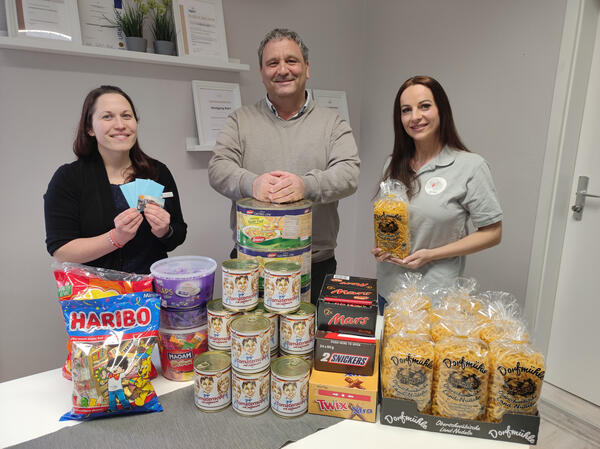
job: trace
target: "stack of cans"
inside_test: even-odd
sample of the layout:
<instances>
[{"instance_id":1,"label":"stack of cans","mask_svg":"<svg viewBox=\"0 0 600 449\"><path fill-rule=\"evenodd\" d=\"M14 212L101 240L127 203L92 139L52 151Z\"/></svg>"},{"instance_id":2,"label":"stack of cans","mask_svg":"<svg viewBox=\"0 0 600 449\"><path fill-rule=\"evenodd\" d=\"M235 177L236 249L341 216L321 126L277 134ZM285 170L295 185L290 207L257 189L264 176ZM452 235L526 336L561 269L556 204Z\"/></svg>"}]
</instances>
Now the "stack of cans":
<instances>
[{"instance_id":1,"label":"stack of cans","mask_svg":"<svg viewBox=\"0 0 600 449\"><path fill-rule=\"evenodd\" d=\"M312 207L312 203L306 200L285 204L279 204L262 202L252 198L247 198L236 201L237 222L237 244L238 258L245 260L251 259L256 261L260 264L259 285L259 293L261 297L268 287L266 283L263 271L266 263L275 261L292 262L299 264L301 268L301 283L300 287L302 302L310 302L311 278Z\"/></svg>"}]
</instances>

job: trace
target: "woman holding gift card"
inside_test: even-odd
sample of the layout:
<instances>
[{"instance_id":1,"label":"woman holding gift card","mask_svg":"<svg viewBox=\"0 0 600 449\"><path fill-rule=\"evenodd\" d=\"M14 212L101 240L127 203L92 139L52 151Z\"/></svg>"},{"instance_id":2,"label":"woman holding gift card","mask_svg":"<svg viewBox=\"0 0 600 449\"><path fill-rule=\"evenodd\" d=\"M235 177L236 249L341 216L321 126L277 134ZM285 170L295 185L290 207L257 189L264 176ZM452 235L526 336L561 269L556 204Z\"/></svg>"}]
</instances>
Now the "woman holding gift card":
<instances>
[{"instance_id":1,"label":"woman holding gift card","mask_svg":"<svg viewBox=\"0 0 600 449\"><path fill-rule=\"evenodd\" d=\"M138 117L131 99L119 87L102 86L91 91L85 99L73 149L78 159L59 168L50 181L44 200L46 228L46 244L49 253L60 262L72 262L136 273L148 273L152 263L163 258L185 240L187 227L183 219L176 183L166 165L146 155L139 146L137 132Z\"/></svg>"}]
</instances>

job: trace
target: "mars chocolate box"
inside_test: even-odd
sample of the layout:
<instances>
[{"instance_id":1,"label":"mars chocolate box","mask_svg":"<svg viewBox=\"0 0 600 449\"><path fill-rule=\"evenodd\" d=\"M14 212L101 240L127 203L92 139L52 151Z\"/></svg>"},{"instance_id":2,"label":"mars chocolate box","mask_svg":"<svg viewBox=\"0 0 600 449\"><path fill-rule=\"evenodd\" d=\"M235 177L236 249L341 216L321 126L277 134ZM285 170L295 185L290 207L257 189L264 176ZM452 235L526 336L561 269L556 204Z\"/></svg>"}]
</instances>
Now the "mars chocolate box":
<instances>
[{"instance_id":1,"label":"mars chocolate box","mask_svg":"<svg viewBox=\"0 0 600 449\"><path fill-rule=\"evenodd\" d=\"M375 332L375 327L377 315L377 291L375 279L355 277L342 275L327 275L323 284L318 302L317 325L318 330L374 336Z\"/></svg>"},{"instance_id":2,"label":"mars chocolate box","mask_svg":"<svg viewBox=\"0 0 600 449\"><path fill-rule=\"evenodd\" d=\"M376 340L374 337L360 336L322 331L316 331L314 366L317 370L331 372L347 373L364 375L369 376L373 374L376 345Z\"/></svg>"},{"instance_id":3,"label":"mars chocolate box","mask_svg":"<svg viewBox=\"0 0 600 449\"><path fill-rule=\"evenodd\" d=\"M370 422L376 422L376 417L378 382L378 360L375 360L373 376L366 376L340 373L326 372L313 369L309 383L309 398L308 413L316 414Z\"/></svg>"}]
</instances>

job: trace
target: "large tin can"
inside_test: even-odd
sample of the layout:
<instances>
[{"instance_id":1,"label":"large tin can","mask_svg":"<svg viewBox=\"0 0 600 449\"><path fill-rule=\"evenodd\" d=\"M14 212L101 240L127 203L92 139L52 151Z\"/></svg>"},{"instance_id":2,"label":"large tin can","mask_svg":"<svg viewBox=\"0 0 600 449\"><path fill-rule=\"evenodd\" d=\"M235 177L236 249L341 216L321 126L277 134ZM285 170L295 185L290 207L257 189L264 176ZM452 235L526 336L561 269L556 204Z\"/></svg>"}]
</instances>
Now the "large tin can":
<instances>
[{"instance_id":1,"label":"large tin can","mask_svg":"<svg viewBox=\"0 0 600 449\"><path fill-rule=\"evenodd\" d=\"M232 259L222 262L222 303L224 308L234 311L244 311L253 309L258 304L259 278L259 264L253 260Z\"/></svg>"},{"instance_id":2,"label":"large tin can","mask_svg":"<svg viewBox=\"0 0 600 449\"><path fill-rule=\"evenodd\" d=\"M194 390L194 401L197 407L204 411L210 412L220 410L226 408L231 402L231 361L230 356L226 352L214 351L209 351L197 356L194 361L194 371L195 375Z\"/></svg>"},{"instance_id":3,"label":"large tin can","mask_svg":"<svg viewBox=\"0 0 600 449\"><path fill-rule=\"evenodd\" d=\"M265 309L279 313L289 313L293 312L299 308L301 301L300 265L292 262L270 262L265 264L264 271L265 286L264 293L264 303Z\"/></svg>"},{"instance_id":4,"label":"large tin can","mask_svg":"<svg viewBox=\"0 0 600 449\"><path fill-rule=\"evenodd\" d=\"M312 369L314 362L314 350L312 350L306 353L291 354L280 349L277 356L275 358L272 354L271 359L272 361L277 358L279 357L292 356L299 357L308 362Z\"/></svg>"},{"instance_id":5,"label":"large tin can","mask_svg":"<svg viewBox=\"0 0 600 449\"><path fill-rule=\"evenodd\" d=\"M243 373L233 370L232 375L232 405L234 410L243 415L257 415L264 412L269 408L270 400L270 368L257 373Z\"/></svg>"},{"instance_id":6,"label":"large tin can","mask_svg":"<svg viewBox=\"0 0 600 449\"><path fill-rule=\"evenodd\" d=\"M312 233L312 203L306 199L292 203L281 204L262 202L252 198L246 198L237 201L236 207L237 215L237 242L248 248L285 250L286 249L305 247L311 243Z\"/></svg>"},{"instance_id":7,"label":"large tin can","mask_svg":"<svg viewBox=\"0 0 600 449\"><path fill-rule=\"evenodd\" d=\"M260 301L255 309L251 311L245 312L245 314L256 314L261 315L269 319L270 323L270 346L271 354L279 348L279 316L277 313L266 310L262 301Z\"/></svg>"},{"instance_id":8,"label":"large tin can","mask_svg":"<svg viewBox=\"0 0 600 449\"><path fill-rule=\"evenodd\" d=\"M237 246L238 258L245 260L254 260L259 263L259 295L264 291L264 267L265 263L277 261L284 262L293 262L301 265L301 284L303 288L310 284L311 276L311 268L312 254L310 245L302 248L285 250L281 251L277 250L264 250L244 247L238 243Z\"/></svg>"},{"instance_id":9,"label":"large tin can","mask_svg":"<svg viewBox=\"0 0 600 449\"><path fill-rule=\"evenodd\" d=\"M300 357L292 356L284 356L274 360L271 364L271 407L273 412L283 417L294 417L304 414L308 408L308 386L310 374L310 364Z\"/></svg>"},{"instance_id":10,"label":"large tin can","mask_svg":"<svg viewBox=\"0 0 600 449\"><path fill-rule=\"evenodd\" d=\"M261 372L269 367L270 359L270 322L266 317L254 314L250 315L243 315L236 318L231 322L231 336L232 340L231 353L232 365L233 369L240 372L251 373Z\"/></svg>"},{"instance_id":11,"label":"large tin can","mask_svg":"<svg viewBox=\"0 0 600 449\"><path fill-rule=\"evenodd\" d=\"M233 319L241 314L241 312L232 312L224 309L222 303L222 299L216 299L211 301L207 304L208 326L208 346L212 349L230 351L231 345L231 341L230 324Z\"/></svg>"},{"instance_id":12,"label":"large tin can","mask_svg":"<svg viewBox=\"0 0 600 449\"><path fill-rule=\"evenodd\" d=\"M304 354L314 350L315 330L315 316L316 308L314 304L302 302L298 310L293 313L280 315L280 350L293 354Z\"/></svg>"}]
</instances>

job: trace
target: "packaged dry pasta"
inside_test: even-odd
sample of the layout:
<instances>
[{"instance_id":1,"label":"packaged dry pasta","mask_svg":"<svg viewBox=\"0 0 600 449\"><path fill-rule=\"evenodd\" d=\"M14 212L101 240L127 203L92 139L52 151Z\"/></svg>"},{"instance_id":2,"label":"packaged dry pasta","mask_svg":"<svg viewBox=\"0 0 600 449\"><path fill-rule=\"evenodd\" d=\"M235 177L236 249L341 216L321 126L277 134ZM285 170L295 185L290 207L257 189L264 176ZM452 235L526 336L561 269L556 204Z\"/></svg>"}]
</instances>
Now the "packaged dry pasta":
<instances>
[{"instance_id":1,"label":"packaged dry pasta","mask_svg":"<svg viewBox=\"0 0 600 449\"><path fill-rule=\"evenodd\" d=\"M478 420L484 419L487 401L489 372L488 361L488 346L478 338L468 337L473 332L472 323L463 320L462 324L455 323L452 332L456 335L446 338L435 345L434 378L433 387L432 410L433 414L445 417Z\"/></svg>"},{"instance_id":2,"label":"packaged dry pasta","mask_svg":"<svg viewBox=\"0 0 600 449\"><path fill-rule=\"evenodd\" d=\"M410 240L408 203L405 186L400 182L388 179L380 184L380 195L374 204L374 217L375 245L384 251L391 254L395 257L402 259L410 254Z\"/></svg>"},{"instance_id":3,"label":"packaged dry pasta","mask_svg":"<svg viewBox=\"0 0 600 449\"><path fill-rule=\"evenodd\" d=\"M499 291L489 291L481 295L487 298L485 309L479 312L488 319L481 327L480 338L488 344L494 341L502 339L514 339L518 333L523 340L528 341L529 337L522 323L520 309L517 300L512 294Z\"/></svg>"},{"instance_id":4,"label":"packaged dry pasta","mask_svg":"<svg viewBox=\"0 0 600 449\"><path fill-rule=\"evenodd\" d=\"M475 338L479 338L479 334L481 330L481 322L477 320L471 315L452 308L445 308L442 306L431 310L429 315L430 333L435 343L439 342L451 336L456 336L456 330L466 326L468 330L468 336Z\"/></svg>"},{"instance_id":5,"label":"packaged dry pasta","mask_svg":"<svg viewBox=\"0 0 600 449\"><path fill-rule=\"evenodd\" d=\"M422 274L409 272L401 275L399 284L401 288L391 293L387 303L394 305L398 304L402 307L412 310L429 310L431 307L431 299L426 284L422 279Z\"/></svg>"},{"instance_id":6,"label":"packaged dry pasta","mask_svg":"<svg viewBox=\"0 0 600 449\"><path fill-rule=\"evenodd\" d=\"M535 414L537 410L537 403L540 397L542 385L545 373L545 360L543 355L527 343L521 340L500 340L490 344L489 358L490 362L490 379L489 396L486 413L486 420L493 422L500 422L505 412L524 414Z\"/></svg>"},{"instance_id":7,"label":"packaged dry pasta","mask_svg":"<svg viewBox=\"0 0 600 449\"><path fill-rule=\"evenodd\" d=\"M447 290L443 303L444 302L448 308L454 308L468 314L474 314L483 309L484 309L484 303L482 299L474 295L477 288L477 282L474 278L464 277L458 277L453 286Z\"/></svg>"},{"instance_id":8,"label":"packaged dry pasta","mask_svg":"<svg viewBox=\"0 0 600 449\"><path fill-rule=\"evenodd\" d=\"M405 329L388 337L383 347L381 361L381 372L382 392L384 397L388 397L415 401L420 412L429 414L431 407L431 396L433 381L434 351L434 344L429 335L421 334Z\"/></svg>"},{"instance_id":9,"label":"packaged dry pasta","mask_svg":"<svg viewBox=\"0 0 600 449\"><path fill-rule=\"evenodd\" d=\"M383 340L385 341L387 337L403 330L410 329L415 332L429 335L430 327L429 328L428 312L424 310L413 310L405 308L397 304L392 305L387 305L384 311L384 327Z\"/></svg>"}]
</instances>

